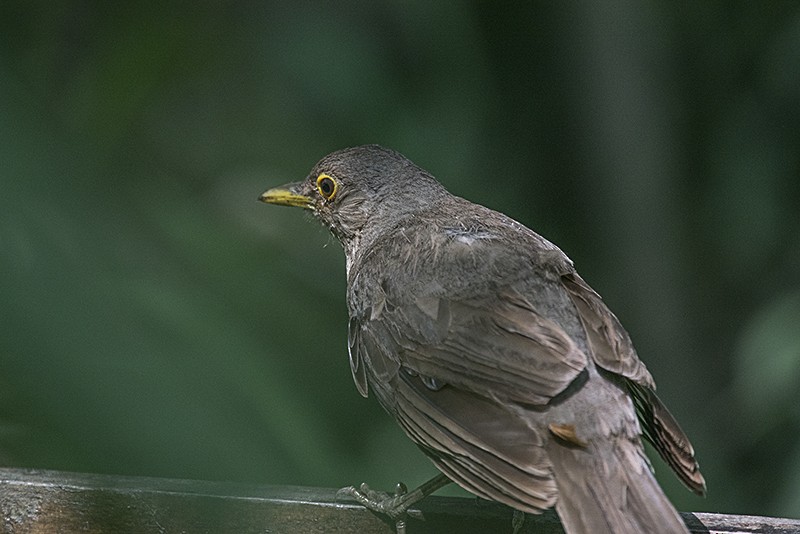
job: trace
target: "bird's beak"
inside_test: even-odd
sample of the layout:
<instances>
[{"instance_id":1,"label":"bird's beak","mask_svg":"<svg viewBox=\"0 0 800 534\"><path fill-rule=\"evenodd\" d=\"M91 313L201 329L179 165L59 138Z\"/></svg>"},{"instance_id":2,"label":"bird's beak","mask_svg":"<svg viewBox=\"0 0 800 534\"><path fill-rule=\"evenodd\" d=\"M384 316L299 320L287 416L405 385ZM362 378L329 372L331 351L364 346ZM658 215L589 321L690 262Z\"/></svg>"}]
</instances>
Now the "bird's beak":
<instances>
[{"instance_id":1,"label":"bird's beak","mask_svg":"<svg viewBox=\"0 0 800 534\"><path fill-rule=\"evenodd\" d=\"M312 198L302 193L301 192L304 184L301 181L270 189L260 195L259 200L263 202L278 205L307 208L312 209Z\"/></svg>"}]
</instances>

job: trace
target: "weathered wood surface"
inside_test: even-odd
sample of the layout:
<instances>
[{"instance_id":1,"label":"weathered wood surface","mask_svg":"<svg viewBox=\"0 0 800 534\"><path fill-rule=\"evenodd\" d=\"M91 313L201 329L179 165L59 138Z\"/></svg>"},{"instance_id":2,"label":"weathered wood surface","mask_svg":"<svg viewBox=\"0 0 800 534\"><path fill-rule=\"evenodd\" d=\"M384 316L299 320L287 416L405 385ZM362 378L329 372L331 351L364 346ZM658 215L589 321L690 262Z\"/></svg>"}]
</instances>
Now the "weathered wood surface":
<instances>
[{"instance_id":1,"label":"weathered wood surface","mask_svg":"<svg viewBox=\"0 0 800 534\"><path fill-rule=\"evenodd\" d=\"M394 532L393 525L351 501L337 501L334 489L328 489L100 475L16 469L0 469L0 510L3 516L2 531L8 533L237 533L305 533L355 532L362 534ZM418 508L424 515L424 521L409 520L408 534L443 532L478 533L511 531L511 511L506 507L475 499L432 496L421 503ZM800 532L800 520L685 512L683 516L693 533L762 533L779 534ZM522 531L548 534L563 532L555 514L549 513L540 516L529 516Z\"/></svg>"}]
</instances>

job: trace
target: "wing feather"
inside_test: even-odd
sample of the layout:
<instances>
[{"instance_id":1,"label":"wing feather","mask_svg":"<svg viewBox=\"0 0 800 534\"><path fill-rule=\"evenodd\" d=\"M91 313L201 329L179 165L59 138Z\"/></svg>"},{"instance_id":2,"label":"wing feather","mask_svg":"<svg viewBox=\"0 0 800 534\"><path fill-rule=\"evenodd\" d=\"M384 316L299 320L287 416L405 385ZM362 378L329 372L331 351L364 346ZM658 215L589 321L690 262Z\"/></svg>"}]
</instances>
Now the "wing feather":
<instances>
[{"instance_id":1,"label":"wing feather","mask_svg":"<svg viewBox=\"0 0 800 534\"><path fill-rule=\"evenodd\" d=\"M522 419L488 399L481 398L459 389L445 388L439 391L430 390L416 377L405 375L398 383L396 391L396 417L401 426L443 471L453 474L457 480L480 496L532 512L540 511L552 506L555 502L557 491L547 459L544 455L542 436L528 426Z\"/></svg>"},{"instance_id":2,"label":"wing feather","mask_svg":"<svg viewBox=\"0 0 800 534\"><path fill-rule=\"evenodd\" d=\"M531 409L544 406L581 374L587 363L585 355L559 325L540 314L518 293L509 287L491 301L456 302L442 299L425 298L402 306L385 307L379 314L371 312L351 321L351 337L358 360L354 378L361 380L356 371L366 367L369 385L381 403L397 420L403 429L444 473L475 494L530 512L540 511L555 505L557 489L544 448L543 427L530 417Z\"/></svg>"},{"instance_id":3,"label":"wing feather","mask_svg":"<svg viewBox=\"0 0 800 534\"><path fill-rule=\"evenodd\" d=\"M655 388L654 380L644 364L637 355L630 338L614 314L610 311L601 297L575 272L562 276L561 280L577 310L584 328L592 357L597 364L604 369L623 376L646 387Z\"/></svg>"},{"instance_id":4,"label":"wing feather","mask_svg":"<svg viewBox=\"0 0 800 534\"><path fill-rule=\"evenodd\" d=\"M438 299L435 318L431 316L431 299L426 300L427 310L412 303L363 323L364 327L382 339L391 338L391 345L398 348L397 354L388 355L404 368L447 384L489 397L526 404L544 405L568 386L586 366L586 355L557 323L537 312L520 294L509 288L492 299L459 302Z\"/></svg>"}]
</instances>

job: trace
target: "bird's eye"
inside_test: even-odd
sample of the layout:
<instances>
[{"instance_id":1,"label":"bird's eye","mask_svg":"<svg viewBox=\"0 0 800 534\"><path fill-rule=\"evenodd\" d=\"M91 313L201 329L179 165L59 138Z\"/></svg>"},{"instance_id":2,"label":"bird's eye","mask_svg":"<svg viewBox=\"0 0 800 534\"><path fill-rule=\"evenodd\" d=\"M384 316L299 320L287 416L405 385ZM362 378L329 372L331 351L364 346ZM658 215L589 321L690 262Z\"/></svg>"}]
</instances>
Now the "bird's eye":
<instances>
[{"instance_id":1,"label":"bird's eye","mask_svg":"<svg viewBox=\"0 0 800 534\"><path fill-rule=\"evenodd\" d=\"M337 192L338 186L337 182L333 178L324 173L319 175L316 181L318 191L322 197L328 200L332 200Z\"/></svg>"}]
</instances>

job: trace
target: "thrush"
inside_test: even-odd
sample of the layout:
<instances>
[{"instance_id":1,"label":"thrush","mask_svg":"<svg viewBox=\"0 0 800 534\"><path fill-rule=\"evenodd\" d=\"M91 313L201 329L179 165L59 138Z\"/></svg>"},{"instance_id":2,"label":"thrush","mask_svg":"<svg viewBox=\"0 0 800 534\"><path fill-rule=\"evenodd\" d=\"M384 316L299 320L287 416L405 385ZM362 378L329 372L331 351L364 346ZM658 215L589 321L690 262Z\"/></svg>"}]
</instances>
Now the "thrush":
<instances>
[{"instance_id":1,"label":"thrush","mask_svg":"<svg viewBox=\"0 0 800 534\"><path fill-rule=\"evenodd\" d=\"M415 491L382 498L366 486L346 490L364 504L399 519L413 502L451 481L476 495L534 515L554 506L567 533L685 533L689 531L655 479L640 438L649 441L682 482L696 494L705 494L705 483L688 438L655 393L655 382L636 352L626 331L598 294L578 275L571 260L555 245L510 217L451 194L430 174L397 152L374 144L336 151L318 162L304 181L268 190L259 199L267 203L307 208L341 242L346 256L349 362L355 384L362 397L371 393L443 474Z\"/></svg>"}]
</instances>

